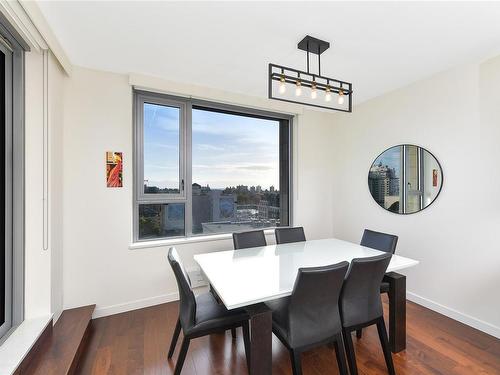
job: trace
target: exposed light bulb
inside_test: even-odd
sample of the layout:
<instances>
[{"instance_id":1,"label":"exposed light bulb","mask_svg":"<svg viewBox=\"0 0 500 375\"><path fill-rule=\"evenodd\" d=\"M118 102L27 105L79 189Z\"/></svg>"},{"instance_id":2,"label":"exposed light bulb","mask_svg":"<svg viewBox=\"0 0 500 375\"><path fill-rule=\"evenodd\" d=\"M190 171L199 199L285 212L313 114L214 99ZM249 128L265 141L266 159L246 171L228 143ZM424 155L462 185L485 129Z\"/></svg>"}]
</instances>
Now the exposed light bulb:
<instances>
[{"instance_id":1,"label":"exposed light bulb","mask_svg":"<svg viewBox=\"0 0 500 375\"><path fill-rule=\"evenodd\" d=\"M296 82L295 94L296 96L300 96L302 93L302 91L301 82L299 81Z\"/></svg>"},{"instance_id":2,"label":"exposed light bulb","mask_svg":"<svg viewBox=\"0 0 500 375\"><path fill-rule=\"evenodd\" d=\"M314 82L311 87L311 99L316 99L317 95L316 85Z\"/></svg>"},{"instance_id":3,"label":"exposed light bulb","mask_svg":"<svg viewBox=\"0 0 500 375\"><path fill-rule=\"evenodd\" d=\"M283 75L280 79L279 88L279 92L280 94L284 94L286 91L286 85L284 76Z\"/></svg>"},{"instance_id":4,"label":"exposed light bulb","mask_svg":"<svg viewBox=\"0 0 500 375\"><path fill-rule=\"evenodd\" d=\"M337 100L339 105L343 105L344 103L344 94L342 90L340 90L338 95L338 99Z\"/></svg>"},{"instance_id":5,"label":"exposed light bulb","mask_svg":"<svg viewBox=\"0 0 500 375\"><path fill-rule=\"evenodd\" d=\"M329 86L326 88L325 99L326 102L330 102L331 100L331 90Z\"/></svg>"}]
</instances>

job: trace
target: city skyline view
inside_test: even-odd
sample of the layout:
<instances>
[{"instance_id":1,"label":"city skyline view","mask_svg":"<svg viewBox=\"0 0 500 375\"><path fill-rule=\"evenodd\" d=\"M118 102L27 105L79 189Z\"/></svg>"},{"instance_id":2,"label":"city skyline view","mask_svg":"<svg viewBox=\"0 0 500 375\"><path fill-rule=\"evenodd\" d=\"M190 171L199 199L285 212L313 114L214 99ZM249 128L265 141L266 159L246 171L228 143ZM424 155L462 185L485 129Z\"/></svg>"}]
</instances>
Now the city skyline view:
<instances>
[{"instance_id":1,"label":"city skyline view","mask_svg":"<svg viewBox=\"0 0 500 375\"><path fill-rule=\"evenodd\" d=\"M213 189L193 182L192 187L192 234L209 233L226 233L236 230L248 230L279 226L281 222L280 192L272 187L268 190L258 186L251 186L241 185L228 187L224 189ZM185 235L185 222L186 208L184 202L175 203L143 204L139 205L139 238L150 238L178 236ZM156 187L146 187L146 192L153 192L159 188Z\"/></svg>"},{"instance_id":2,"label":"city skyline view","mask_svg":"<svg viewBox=\"0 0 500 375\"><path fill-rule=\"evenodd\" d=\"M279 190L279 121L255 118L197 109L192 109L192 182L204 186L208 185L213 189L224 189L228 187L240 185L255 186L259 185L265 190L273 186ZM179 124L180 112L178 108L146 103L144 107L144 179L147 186L162 189L179 189Z\"/></svg>"}]
</instances>

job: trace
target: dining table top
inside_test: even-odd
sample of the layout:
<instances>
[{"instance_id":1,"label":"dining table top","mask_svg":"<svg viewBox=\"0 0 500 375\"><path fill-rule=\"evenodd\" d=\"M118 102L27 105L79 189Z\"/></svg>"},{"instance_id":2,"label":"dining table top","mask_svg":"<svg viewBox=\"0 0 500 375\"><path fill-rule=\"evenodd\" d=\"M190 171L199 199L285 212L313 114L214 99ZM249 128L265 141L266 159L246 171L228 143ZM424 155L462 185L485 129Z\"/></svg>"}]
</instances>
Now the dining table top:
<instances>
[{"instance_id":1,"label":"dining table top","mask_svg":"<svg viewBox=\"0 0 500 375\"><path fill-rule=\"evenodd\" d=\"M371 257L383 254L383 252L357 244L333 238L313 240L292 243L200 254L193 257L228 310L251 305L291 295L299 268L314 267L329 265L345 261L350 262L355 258ZM391 259L387 272L396 271L417 265L419 261L394 254Z\"/></svg>"}]
</instances>

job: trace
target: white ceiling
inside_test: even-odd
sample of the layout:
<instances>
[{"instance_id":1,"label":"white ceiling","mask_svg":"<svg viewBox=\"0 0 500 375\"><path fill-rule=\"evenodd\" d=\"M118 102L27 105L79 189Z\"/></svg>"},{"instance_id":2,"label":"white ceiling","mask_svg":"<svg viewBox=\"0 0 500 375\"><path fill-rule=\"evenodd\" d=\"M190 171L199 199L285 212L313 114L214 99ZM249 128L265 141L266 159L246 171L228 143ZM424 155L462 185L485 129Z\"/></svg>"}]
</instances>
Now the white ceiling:
<instances>
[{"instance_id":1,"label":"white ceiling","mask_svg":"<svg viewBox=\"0 0 500 375\"><path fill-rule=\"evenodd\" d=\"M329 41L333 46L322 55L322 75L353 82L354 88L354 100L358 103L457 65L478 61L500 53L500 3L463 2L459 3L439 2L412 3L404 2L341 2L130 2L40 1L39 6L73 64L103 70L124 73L139 73L156 76L175 81L189 83L257 96L267 97L267 64L271 62L305 70L305 53L296 49L296 43L307 34Z\"/></svg>"}]
</instances>

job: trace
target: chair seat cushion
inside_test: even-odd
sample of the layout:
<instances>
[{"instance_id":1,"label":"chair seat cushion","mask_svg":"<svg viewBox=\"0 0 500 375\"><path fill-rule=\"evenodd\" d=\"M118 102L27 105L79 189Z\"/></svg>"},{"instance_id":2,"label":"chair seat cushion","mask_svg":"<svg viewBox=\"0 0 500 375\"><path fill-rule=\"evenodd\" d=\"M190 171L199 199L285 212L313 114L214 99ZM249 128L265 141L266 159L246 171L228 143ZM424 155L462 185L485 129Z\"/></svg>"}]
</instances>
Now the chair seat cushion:
<instances>
[{"instance_id":1,"label":"chair seat cushion","mask_svg":"<svg viewBox=\"0 0 500 375\"><path fill-rule=\"evenodd\" d=\"M196 318L194 327L190 330L189 334L195 334L201 331L222 329L249 320L249 317L245 310L241 309L228 310L223 304L219 304L211 293L209 292L196 296Z\"/></svg>"},{"instance_id":2,"label":"chair seat cushion","mask_svg":"<svg viewBox=\"0 0 500 375\"><path fill-rule=\"evenodd\" d=\"M381 283L380 292L383 293L388 293L389 291L390 286L388 282L383 282Z\"/></svg>"}]
</instances>

